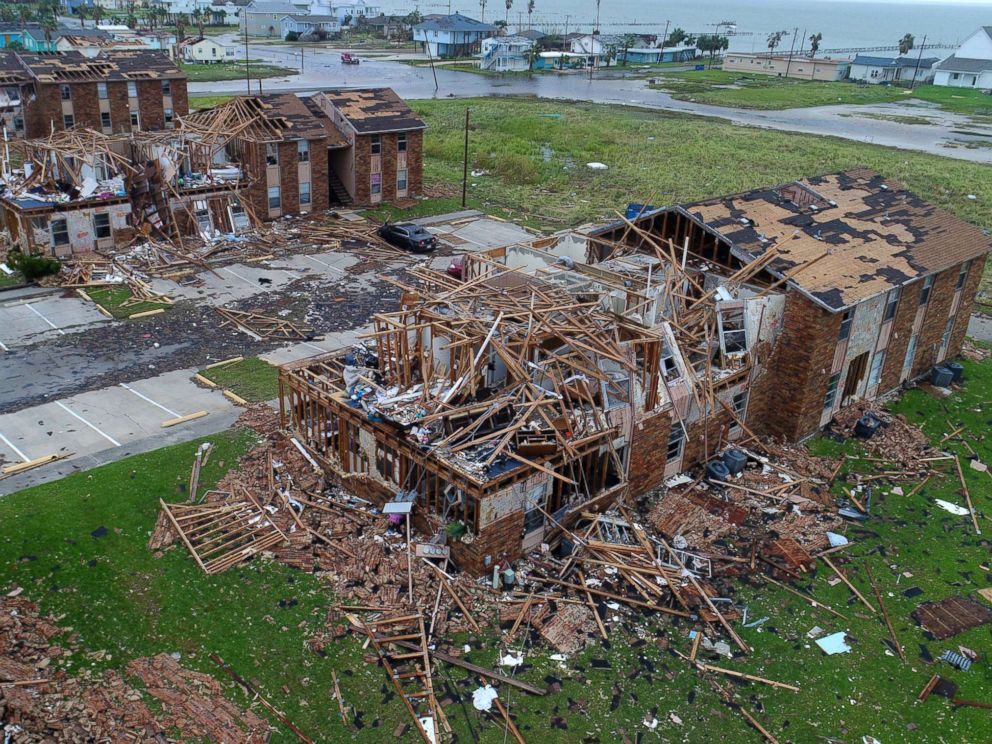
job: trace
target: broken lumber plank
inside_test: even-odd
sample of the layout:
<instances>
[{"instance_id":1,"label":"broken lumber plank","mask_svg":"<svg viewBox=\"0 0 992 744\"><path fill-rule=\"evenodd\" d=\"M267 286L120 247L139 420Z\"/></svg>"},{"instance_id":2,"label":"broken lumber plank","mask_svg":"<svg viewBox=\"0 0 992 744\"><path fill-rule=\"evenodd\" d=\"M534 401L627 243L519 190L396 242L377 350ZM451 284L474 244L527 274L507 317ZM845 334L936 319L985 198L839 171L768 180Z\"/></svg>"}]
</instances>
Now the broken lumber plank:
<instances>
[{"instance_id":1,"label":"broken lumber plank","mask_svg":"<svg viewBox=\"0 0 992 744\"><path fill-rule=\"evenodd\" d=\"M166 309L160 308L151 310L135 313L128 315L128 319L135 319L147 317L156 315L164 313Z\"/></svg>"},{"instance_id":2,"label":"broken lumber plank","mask_svg":"<svg viewBox=\"0 0 992 744\"><path fill-rule=\"evenodd\" d=\"M53 454L33 459L28 461L5 466L1 469L4 476L12 475L30 470L70 456L74 453L66 453L62 454Z\"/></svg>"},{"instance_id":3,"label":"broken lumber plank","mask_svg":"<svg viewBox=\"0 0 992 744\"><path fill-rule=\"evenodd\" d=\"M340 715L345 726L349 725L347 713L343 701L342 693L341 693L336 673L333 669L332 672L332 677L334 694L338 704Z\"/></svg>"},{"instance_id":4,"label":"broken lumber plank","mask_svg":"<svg viewBox=\"0 0 992 744\"><path fill-rule=\"evenodd\" d=\"M812 607L822 609L839 618L847 620L846 616L836 611L829 606L823 603L811 596L796 590L764 574L760 574L762 579L771 583L807 601Z\"/></svg>"},{"instance_id":5,"label":"broken lumber plank","mask_svg":"<svg viewBox=\"0 0 992 744\"><path fill-rule=\"evenodd\" d=\"M200 411L171 419L166 420L161 423L161 428L167 428L207 416L209 411L203 410Z\"/></svg>"},{"instance_id":6,"label":"broken lumber plank","mask_svg":"<svg viewBox=\"0 0 992 744\"><path fill-rule=\"evenodd\" d=\"M907 661L903 648L899 640L884 602L880 589L875 581L867 561L865 561L864 567L868 578L871 585L880 608L886 625L888 629L891 639L900 658L903 662Z\"/></svg>"},{"instance_id":7,"label":"broken lumber plank","mask_svg":"<svg viewBox=\"0 0 992 744\"><path fill-rule=\"evenodd\" d=\"M217 388L218 386L215 382L198 373L193 375L193 379L211 388Z\"/></svg>"},{"instance_id":8,"label":"broken lumber plank","mask_svg":"<svg viewBox=\"0 0 992 744\"><path fill-rule=\"evenodd\" d=\"M468 621L476 632L481 632L481 629L461 599L457 594L439 567L432 563L427 558L422 558L423 562L436 571L440 582L447 592L454 600Z\"/></svg>"},{"instance_id":9,"label":"broken lumber plank","mask_svg":"<svg viewBox=\"0 0 992 744\"><path fill-rule=\"evenodd\" d=\"M504 720L506 725L505 729L511 733L519 744L527 744L510 717L509 713L502 703L497 694L493 701ZM480 680L483 685L489 685L489 681L484 675L480 675Z\"/></svg>"},{"instance_id":10,"label":"broken lumber plank","mask_svg":"<svg viewBox=\"0 0 992 744\"><path fill-rule=\"evenodd\" d=\"M542 696L547 695L547 690L530 684L521 680L513 678L471 663L438 650L428 649L430 656L451 665L459 667L488 677L535 695ZM396 641L395 644L412 650L419 648L414 644L404 641Z\"/></svg>"},{"instance_id":11,"label":"broken lumber plank","mask_svg":"<svg viewBox=\"0 0 992 744\"><path fill-rule=\"evenodd\" d=\"M877 613L877 611L871 604L837 567L830 559L823 555L818 556L841 580L862 603L873 613Z\"/></svg>"},{"instance_id":12,"label":"broken lumber plank","mask_svg":"<svg viewBox=\"0 0 992 744\"><path fill-rule=\"evenodd\" d=\"M799 687L757 676L704 663L698 664L703 670L717 672L727 675L743 679L797 692L801 691Z\"/></svg>"},{"instance_id":13,"label":"broken lumber plank","mask_svg":"<svg viewBox=\"0 0 992 744\"><path fill-rule=\"evenodd\" d=\"M232 391L226 388L223 392L224 396L233 402L238 405L247 406L248 402L243 398Z\"/></svg>"},{"instance_id":14,"label":"broken lumber plank","mask_svg":"<svg viewBox=\"0 0 992 744\"><path fill-rule=\"evenodd\" d=\"M238 356L231 358L213 363L206 366L205 369L210 369L231 364L245 360L243 356Z\"/></svg>"},{"instance_id":15,"label":"broken lumber plank","mask_svg":"<svg viewBox=\"0 0 992 744\"><path fill-rule=\"evenodd\" d=\"M975 510L973 506L970 494L964 475L960 462L960 457L955 454L954 461L961 485L963 494L966 500L972 522L977 535L981 535L981 531L978 524Z\"/></svg>"},{"instance_id":16,"label":"broken lumber plank","mask_svg":"<svg viewBox=\"0 0 992 744\"><path fill-rule=\"evenodd\" d=\"M527 580L547 584L553 584L604 597L635 606L641 607L680 617L691 617L690 613L670 608L659 604L649 603L591 587L584 587L557 579L547 579L530 575Z\"/></svg>"}]
</instances>

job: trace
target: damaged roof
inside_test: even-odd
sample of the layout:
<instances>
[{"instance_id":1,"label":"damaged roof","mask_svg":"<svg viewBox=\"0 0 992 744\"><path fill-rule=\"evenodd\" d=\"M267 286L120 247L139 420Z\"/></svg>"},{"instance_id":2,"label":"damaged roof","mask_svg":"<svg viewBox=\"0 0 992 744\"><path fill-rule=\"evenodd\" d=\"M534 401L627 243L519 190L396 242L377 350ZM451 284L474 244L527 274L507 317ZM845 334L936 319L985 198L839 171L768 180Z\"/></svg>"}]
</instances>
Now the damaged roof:
<instances>
[{"instance_id":1,"label":"damaged roof","mask_svg":"<svg viewBox=\"0 0 992 744\"><path fill-rule=\"evenodd\" d=\"M104 51L93 57L88 57L77 51L46 53L7 52L3 57L12 56L29 76L40 83L85 82L98 82L145 79L186 79L186 74L173 63L164 52L155 50Z\"/></svg>"},{"instance_id":2,"label":"damaged roof","mask_svg":"<svg viewBox=\"0 0 992 744\"><path fill-rule=\"evenodd\" d=\"M319 139L328 136L324 127L307 105L293 93L273 93L259 96L238 96L211 108L192 112L184 118L184 126L213 136L222 135L254 142L271 142Z\"/></svg>"},{"instance_id":3,"label":"damaged roof","mask_svg":"<svg viewBox=\"0 0 992 744\"><path fill-rule=\"evenodd\" d=\"M992 240L978 228L888 182L875 171L861 169L805 179L678 207L726 239L735 257L749 263L773 247L779 254L770 266L773 274L781 275L816 260L790 280L795 287L828 310L837 311L930 274L942 271L990 252Z\"/></svg>"},{"instance_id":4,"label":"damaged roof","mask_svg":"<svg viewBox=\"0 0 992 744\"><path fill-rule=\"evenodd\" d=\"M426 125L391 88L372 88L368 89L336 90L321 91L314 97L321 97L334 106L358 134L372 134L384 132L425 129Z\"/></svg>"}]
</instances>

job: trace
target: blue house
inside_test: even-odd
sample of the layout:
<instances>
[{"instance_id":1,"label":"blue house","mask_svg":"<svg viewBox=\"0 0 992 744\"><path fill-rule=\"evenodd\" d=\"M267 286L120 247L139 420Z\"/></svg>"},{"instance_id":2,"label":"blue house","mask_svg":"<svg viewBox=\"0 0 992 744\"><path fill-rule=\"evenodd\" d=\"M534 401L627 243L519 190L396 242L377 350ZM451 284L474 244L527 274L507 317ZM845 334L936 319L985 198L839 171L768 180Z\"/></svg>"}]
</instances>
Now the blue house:
<instances>
[{"instance_id":1,"label":"blue house","mask_svg":"<svg viewBox=\"0 0 992 744\"><path fill-rule=\"evenodd\" d=\"M655 64L665 62L689 62L697 56L698 51L695 46L681 46L669 48L631 48L626 51L627 63L632 64Z\"/></svg>"},{"instance_id":2,"label":"blue house","mask_svg":"<svg viewBox=\"0 0 992 744\"><path fill-rule=\"evenodd\" d=\"M481 40L492 35L496 27L456 13L451 15L431 17L413 27L414 40L420 42L426 53L436 58L468 57L479 52Z\"/></svg>"}]
</instances>

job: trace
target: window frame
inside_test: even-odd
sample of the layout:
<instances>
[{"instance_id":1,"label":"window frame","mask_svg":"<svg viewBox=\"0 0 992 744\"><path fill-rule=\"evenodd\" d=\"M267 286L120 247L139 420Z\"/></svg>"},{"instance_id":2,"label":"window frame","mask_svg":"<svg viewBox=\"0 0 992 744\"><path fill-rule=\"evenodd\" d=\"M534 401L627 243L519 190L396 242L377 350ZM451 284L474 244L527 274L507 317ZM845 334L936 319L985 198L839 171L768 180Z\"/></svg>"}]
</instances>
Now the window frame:
<instances>
[{"instance_id":1,"label":"window frame","mask_svg":"<svg viewBox=\"0 0 992 744\"><path fill-rule=\"evenodd\" d=\"M109 213L95 213L92 218L92 222L95 238L98 240L112 239L113 235L112 227ZM107 234L100 234L104 229Z\"/></svg>"},{"instance_id":2,"label":"window frame","mask_svg":"<svg viewBox=\"0 0 992 744\"><path fill-rule=\"evenodd\" d=\"M969 259L961 265L955 288L958 291L963 289L970 271L972 261Z\"/></svg>"},{"instance_id":3,"label":"window frame","mask_svg":"<svg viewBox=\"0 0 992 744\"><path fill-rule=\"evenodd\" d=\"M161 85L162 93L163 97L172 97L171 79L165 79L161 81Z\"/></svg>"},{"instance_id":4,"label":"window frame","mask_svg":"<svg viewBox=\"0 0 992 744\"><path fill-rule=\"evenodd\" d=\"M75 124L74 118L74 114L63 114L63 128L67 130L73 128Z\"/></svg>"},{"instance_id":5,"label":"window frame","mask_svg":"<svg viewBox=\"0 0 992 744\"><path fill-rule=\"evenodd\" d=\"M57 247L65 245L71 245L70 240L67 221L65 218L51 219L49 225L49 229L52 246ZM64 235L64 239L59 239L58 235ZM56 229L57 225L61 225L61 229Z\"/></svg>"},{"instance_id":6,"label":"window frame","mask_svg":"<svg viewBox=\"0 0 992 744\"><path fill-rule=\"evenodd\" d=\"M924 278L920 297L919 306L924 306L928 304L935 281L935 275L931 274Z\"/></svg>"},{"instance_id":7,"label":"window frame","mask_svg":"<svg viewBox=\"0 0 992 744\"><path fill-rule=\"evenodd\" d=\"M886 350L883 349L874 353L869 367L868 384L870 386L879 384L884 366L886 354Z\"/></svg>"},{"instance_id":8,"label":"window frame","mask_svg":"<svg viewBox=\"0 0 992 744\"><path fill-rule=\"evenodd\" d=\"M60 84L60 100L65 101L72 101L72 90L70 84L62 83L64 84Z\"/></svg>"},{"instance_id":9,"label":"window frame","mask_svg":"<svg viewBox=\"0 0 992 744\"><path fill-rule=\"evenodd\" d=\"M280 162L278 143L266 143L265 148L265 158L267 167L275 166L279 166Z\"/></svg>"},{"instance_id":10,"label":"window frame","mask_svg":"<svg viewBox=\"0 0 992 744\"><path fill-rule=\"evenodd\" d=\"M668 439L666 442L666 464L673 462L683 457L686 437L681 425L676 420L670 431Z\"/></svg>"},{"instance_id":11,"label":"window frame","mask_svg":"<svg viewBox=\"0 0 992 744\"><path fill-rule=\"evenodd\" d=\"M138 89L136 81L127 81L127 92L129 98L138 98Z\"/></svg>"},{"instance_id":12,"label":"window frame","mask_svg":"<svg viewBox=\"0 0 992 744\"><path fill-rule=\"evenodd\" d=\"M297 143L298 162L310 162L310 156L311 150L309 141L301 139Z\"/></svg>"},{"instance_id":13,"label":"window frame","mask_svg":"<svg viewBox=\"0 0 992 744\"><path fill-rule=\"evenodd\" d=\"M278 185L267 187L268 208L270 211L276 209L281 209L281 187ZM273 197L273 190L275 194Z\"/></svg>"},{"instance_id":14,"label":"window frame","mask_svg":"<svg viewBox=\"0 0 992 744\"><path fill-rule=\"evenodd\" d=\"M101 128L112 129L112 120L110 111L100 111L101 124Z\"/></svg>"},{"instance_id":15,"label":"window frame","mask_svg":"<svg viewBox=\"0 0 992 744\"><path fill-rule=\"evenodd\" d=\"M129 111L130 123L132 130L140 130L141 126L140 119L140 111Z\"/></svg>"},{"instance_id":16,"label":"window frame","mask_svg":"<svg viewBox=\"0 0 992 744\"><path fill-rule=\"evenodd\" d=\"M397 134L397 152L407 152L408 146L408 138L406 132L401 132Z\"/></svg>"},{"instance_id":17,"label":"window frame","mask_svg":"<svg viewBox=\"0 0 992 744\"><path fill-rule=\"evenodd\" d=\"M824 401L823 410L826 411L833 410L836 403L837 394L839 387L839 383L841 376L841 371L836 373L832 374L828 380L827 392Z\"/></svg>"},{"instance_id":18,"label":"window frame","mask_svg":"<svg viewBox=\"0 0 992 744\"><path fill-rule=\"evenodd\" d=\"M97 85L98 99L103 100L107 100L109 96L107 84L106 82L98 82Z\"/></svg>"},{"instance_id":19,"label":"window frame","mask_svg":"<svg viewBox=\"0 0 992 744\"><path fill-rule=\"evenodd\" d=\"M375 134L370 136L370 154L373 155L382 155L382 140L381 135Z\"/></svg>"},{"instance_id":20,"label":"window frame","mask_svg":"<svg viewBox=\"0 0 992 744\"><path fill-rule=\"evenodd\" d=\"M312 185L311 181L301 181L299 184L299 201L300 205L308 205L312 204ZM304 191L304 186L307 189ZM306 198L303 197L305 193Z\"/></svg>"},{"instance_id":21,"label":"window frame","mask_svg":"<svg viewBox=\"0 0 992 744\"><path fill-rule=\"evenodd\" d=\"M163 114L164 126L167 128L174 128L174 112L172 108L166 107L163 110Z\"/></svg>"},{"instance_id":22,"label":"window frame","mask_svg":"<svg viewBox=\"0 0 992 744\"><path fill-rule=\"evenodd\" d=\"M851 307L844 312L842 316L842 320L839 331L838 341L847 341L850 337L851 331L855 314L855 308Z\"/></svg>"},{"instance_id":23,"label":"window frame","mask_svg":"<svg viewBox=\"0 0 992 744\"><path fill-rule=\"evenodd\" d=\"M886 298L886 303L883 316L883 323L888 322L894 319L898 309L899 302L901 298L901 287L896 287L888 292Z\"/></svg>"},{"instance_id":24,"label":"window frame","mask_svg":"<svg viewBox=\"0 0 992 744\"><path fill-rule=\"evenodd\" d=\"M370 195L381 195L382 191L382 174L379 172L374 172L370 174Z\"/></svg>"},{"instance_id":25,"label":"window frame","mask_svg":"<svg viewBox=\"0 0 992 744\"><path fill-rule=\"evenodd\" d=\"M409 187L409 174L408 169L402 168L404 169L397 169L397 179L396 183L397 191L406 191ZM401 181L401 174L404 174Z\"/></svg>"}]
</instances>

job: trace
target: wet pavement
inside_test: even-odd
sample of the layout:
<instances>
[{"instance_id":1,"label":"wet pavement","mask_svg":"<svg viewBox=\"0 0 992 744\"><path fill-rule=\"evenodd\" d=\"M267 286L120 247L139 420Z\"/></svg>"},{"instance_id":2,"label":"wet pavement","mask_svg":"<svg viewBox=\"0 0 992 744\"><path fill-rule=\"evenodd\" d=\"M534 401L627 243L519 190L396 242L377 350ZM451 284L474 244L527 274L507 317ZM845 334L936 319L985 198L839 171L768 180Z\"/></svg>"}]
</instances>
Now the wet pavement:
<instances>
[{"instance_id":1,"label":"wet pavement","mask_svg":"<svg viewBox=\"0 0 992 744\"><path fill-rule=\"evenodd\" d=\"M431 69L365 56L359 65L341 65L339 50L305 51L304 74L261 80L263 93L279 90L307 93L323 88L346 87L391 86L402 98L413 99L518 96L627 105L720 118L742 125L829 136L911 150L916 150L979 163L992 163L992 147L973 144L992 142L992 127L972 123L968 117L942 112L934 106L919 101L865 106L846 105L766 111L730 108L676 100L665 92L649 89L647 80L617 70L596 73L592 79L582 73L519 75L504 77L484 76L436 67L437 89ZM251 51L251 57L290 67L299 67L299 48L257 44ZM247 90L245 80L189 84L190 95L242 94ZM933 118L933 124L910 124L881 119L863 118L863 114L911 116ZM257 92L259 81L253 81L253 92ZM972 141L972 148L962 145Z\"/></svg>"}]
</instances>

